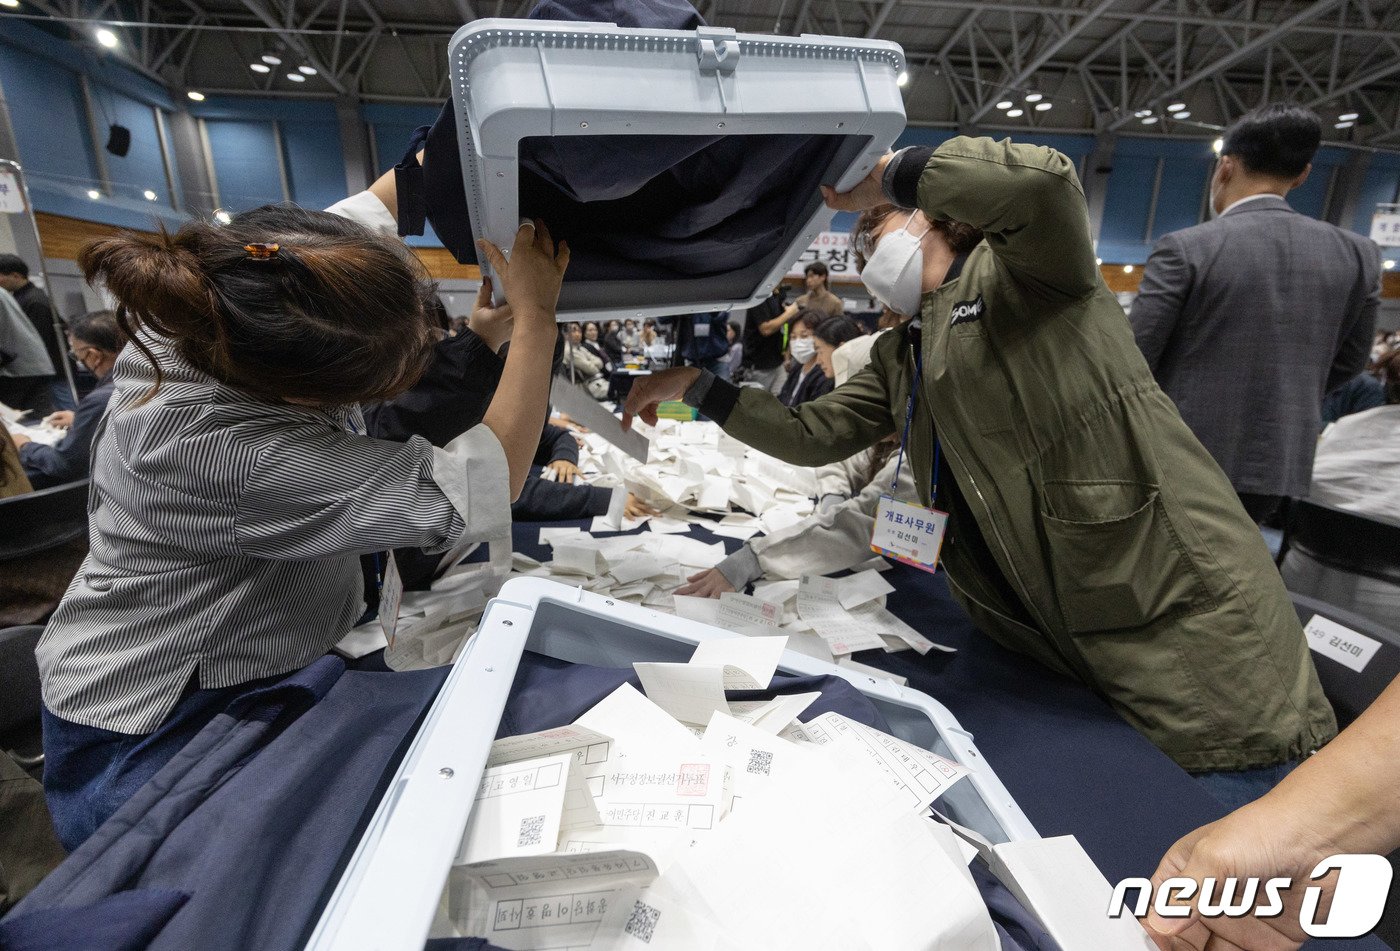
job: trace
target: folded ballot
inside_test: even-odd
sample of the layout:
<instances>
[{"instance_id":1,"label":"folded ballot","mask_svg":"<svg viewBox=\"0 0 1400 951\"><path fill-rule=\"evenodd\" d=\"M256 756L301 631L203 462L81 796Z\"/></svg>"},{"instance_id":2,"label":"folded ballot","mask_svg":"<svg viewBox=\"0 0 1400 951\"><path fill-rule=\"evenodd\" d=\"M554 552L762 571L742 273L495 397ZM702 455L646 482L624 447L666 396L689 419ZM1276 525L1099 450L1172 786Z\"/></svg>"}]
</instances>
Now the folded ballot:
<instances>
[{"instance_id":1,"label":"folded ballot","mask_svg":"<svg viewBox=\"0 0 1400 951\"><path fill-rule=\"evenodd\" d=\"M674 949L923 949L997 951L997 935L966 865L974 850L931 814L941 796L967 774L965 768L882 732L828 711L802 724L797 717L820 695L809 693L758 701L728 701L727 691L768 688L787 638L758 636L704 640L688 664L634 664L646 693L624 684L569 726L494 742L432 936L480 937L501 948Z\"/></svg>"}]
</instances>

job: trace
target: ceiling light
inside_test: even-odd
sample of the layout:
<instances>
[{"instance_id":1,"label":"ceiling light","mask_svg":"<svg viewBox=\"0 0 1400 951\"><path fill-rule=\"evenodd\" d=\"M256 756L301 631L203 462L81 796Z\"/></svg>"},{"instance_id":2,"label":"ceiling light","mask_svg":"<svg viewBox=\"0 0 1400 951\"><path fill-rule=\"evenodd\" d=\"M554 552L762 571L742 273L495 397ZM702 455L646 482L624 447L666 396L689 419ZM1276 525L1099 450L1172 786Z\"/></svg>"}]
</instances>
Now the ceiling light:
<instances>
[{"instance_id":1,"label":"ceiling light","mask_svg":"<svg viewBox=\"0 0 1400 951\"><path fill-rule=\"evenodd\" d=\"M104 28L100 28L95 31L95 37L100 45L106 48L115 48L118 44L118 38L111 30Z\"/></svg>"},{"instance_id":2,"label":"ceiling light","mask_svg":"<svg viewBox=\"0 0 1400 951\"><path fill-rule=\"evenodd\" d=\"M1353 112L1338 115L1338 119L1341 121L1353 122L1359 119L1359 113Z\"/></svg>"},{"instance_id":3,"label":"ceiling light","mask_svg":"<svg viewBox=\"0 0 1400 951\"><path fill-rule=\"evenodd\" d=\"M88 197L92 200L97 200L101 197L101 193L96 189L89 189L87 192Z\"/></svg>"},{"instance_id":4,"label":"ceiling light","mask_svg":"<svg viewBox=\"0 0 1400 951\"><path fill-rule=\"evenodd\" d=\"M1216 138L1212 144L1212 148L1215 154L1222 154L1224 145L1223 138Z\"/></svg>"},{"instance_id":5,"label":"ceiling light","mask_svg":"<svg viewBox=\"0 0 1400 951\"><path fill-rule=\"evenodd\" d=\"M1036 103L1040 101L1044 98L1043 94L1038 92L1031 92L1026 94L1024 98L1027 103Z\"/></svg>"},{"instance_id":6,"label":"ceiling light","mask_svg":"<svg viewBox=\"0 0 1400 951\"><path fill-rule=\"evenodd\" d=\"M1348 129L1354 127L1355 123L1352 121L1346 121L1342 122L1335 123L1335 129Z\"/></svg>"},{"instance_id":7,"label":"ceiling light","mask_svg":"<svg viewBox=\"0 0 1400 951\"><path fill-rule=\"evenodd\" d=\"M1149 116L1142 119L1142 124L1146 125L1150 125L1154 124L1158 122L1158 117L1149 115Z\"/></svg>"},{"instance_id":8,"label":"ceiling light","mask_svg":"<svg viewBox=\"0 0 1400 951\"><path fill-rule=\"evenodd\" d=\"M1134 114L1136 118L1144 118L1152 115L1152 111L1149 109L1144 109L1136 111Z\"/></svg>"},{"instance_id":9,"label":"ceiling light","mask_svg":"<svg viewBox=\"0 0 1400 951\"><path fill-rule=\"evenodd\" d=\"M1104 260L1100 257L1096 257L1096 265L1098 266L1102 266Z\"/></svg>"},{"instance_id":10,"label":"ceiling light","mask_svg":"<svg viewBox=\"0 0 1400 951\"><path fill-rule=\"evenodd\" d=\"M228 212L221 209L214 212L214 217L220 224L227 225L231 223L231 217Z\"/></svg>"},{"instance_id":11,"label":"ceiling light","mask_svg":"<svg viewBox=\"0 0 1400 951\"><path fill-rule=\"evenodd\" d=\"M1134 267L1132 264L1128 264L1123 266L1123 272L1126 274L1130 274L1134 272Z\"/></svg>"},{"instance_id":12,"label":"ceiling light","mask_svg":"<svg viewBox=\"0 0 1400 951\"><path fill-rule=\"evenodd\" d=\"M19 0L0 0L0 6L12 8L20 6Z\"/></svg>"},{"instance_id":13,"label":"ceiling light","mask_svg":"<svg viewBox=\"0 0 1400 951\"><path fill-rule=\"evenodd\" d=\"M1015 108L1007 111L1006 115L1011 118L1017 118L1023 116L1025 111L1019 108Z\"/></svg>"},{"instance_id":14,"label":"ceiling light","mask_svg":"<svg viewBox=\"0 0 1400 951\"><path fill-rule=\"evenodd\" d=\"M286 77L290 81L298 83L304 83L307 78L299 73L288 73Z\"/></svg>"},{"instance_id":15,"label":"ceiling light","mask_svg":"<svg viewBox=\"0 0 1400 951\"><path fill-rule=\"evenodd\" d=\"M1178 112L1186 109L1186 104L1178 102L1167 105L1167 111L1172 112Z\"/></svg>"},{"instance_id":16,"label":"ceiling light","mask_svg":"<svg viewBox=\"0 0 1400 951\"><path fill-rule=\"evenodd\" d=\"M1174 118L1180 120L1188 119L1191 114L1189 111L1180 111L1174 114Z\"/></svg>"},{"instance_id":17,"label":"ceiling light","mask_svg":"<svg viewBox=\"0 0 1400 951\"><path fill-rule=\"evenodd\" d=\"M1035 105L1035 110L1042 112L1050 110L1053 104L1050 102L1040 102Z\"/></svg>"},{"instance_id":18,"label":"ceiling light","mask_svg":"<svg viewBox=\"0 0 1400 951\"><path fill-rule=\"evenodd\" d=\"M1010 100L1003 100L997 102L995 105L997 109L1004 111L1012 108L1013 104Z\"/></svg>"},{"instance_id":19,"label":"ceiling light","mask_svg":"<svg viewBox=\"0 0 1400 951\"><path fill-rule=\"evenodd\" d=\"M269 53L264 53L260 58L262 62L271 66L276 66L281 65L282 59L277 55Z\"/></svg>"},{"instance_id":20,"label":"ceiling light","mask_svg":"<svg viewBox=\"0 0 1400 951\"><path fill-rule=\"evenodd\" d=\"M201 102L205 101L206 97L202 92L191 90L187 92L187 97L191 100L197 102Z\"/></svg>"},{"instance_id":21,"label":"ceiling light","mask_svg":"<svg viewBox=\"0 0 1400 951\"><path fill-rule=\"evenodd\" d=\"M150 189L146 189L143 193L144 198L149 201L153 201L157 200L157 196L156 192Z\"/></svg>"},{"instance_id":22,"label":"ceiling light","mask_svg":"<svg viewBox=\"0 0 1400 951\"><path fill-rule=\"evenodd\" d=\"M271 71L271 67L269 65L259 62L250 64L250 69L257 73L266 74Z\"/></svg>"},{"instance_id":23,"label":"ceiling light","mask_svg":"<svg viewBox=\"0 0 1400 951\"><path fill-rule=\"evenodd\" d=\"M1393 260L1388 259L1383 262L1383 268L1386 270L1391 270L1395 268L1396 264L1397 263Z\"/></svg>"},{"instance_id":24,"label":"ceiling light","mask_svg":"<svg viewBox=\"0 0 1400 951\"><path fill-rule=\"evenodd\" d=\"M307 76L313 76L317 75L317 71L314 67L304 64L298 67L298 71ZM899 81L899 85L903 85L907 83L907 74L902 73L903 80Z\"/></svg>"}]
</instances>

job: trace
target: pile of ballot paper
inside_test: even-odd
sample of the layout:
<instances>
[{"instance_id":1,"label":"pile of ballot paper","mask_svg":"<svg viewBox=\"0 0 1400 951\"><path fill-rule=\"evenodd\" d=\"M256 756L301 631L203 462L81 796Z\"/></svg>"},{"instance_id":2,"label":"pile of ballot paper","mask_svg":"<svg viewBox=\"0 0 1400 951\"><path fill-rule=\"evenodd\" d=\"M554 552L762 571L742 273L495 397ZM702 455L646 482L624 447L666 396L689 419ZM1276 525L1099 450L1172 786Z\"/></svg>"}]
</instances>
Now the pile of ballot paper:
<instances>
[{"instance_id":1,"label":"pile of ballot paper","mask_svg":"<svg viewBox=\"0 0 1400 951\"><path fill-rule=\"evenodd\" d=\"M646 696L625 684L569 726L495 741L433 928L433 937L480 936L503 948L718 949L947 949L995 951L1000 943L967 865L984 845L973 833L935 819L930 807L967 773L962 766L830 711L801 724L797 719L819 695L811 693L741 703L727 700L725 691L767 688L787 638L743 637L701 642L689 664L635 663Z\"/></svg>"}]
</instances>

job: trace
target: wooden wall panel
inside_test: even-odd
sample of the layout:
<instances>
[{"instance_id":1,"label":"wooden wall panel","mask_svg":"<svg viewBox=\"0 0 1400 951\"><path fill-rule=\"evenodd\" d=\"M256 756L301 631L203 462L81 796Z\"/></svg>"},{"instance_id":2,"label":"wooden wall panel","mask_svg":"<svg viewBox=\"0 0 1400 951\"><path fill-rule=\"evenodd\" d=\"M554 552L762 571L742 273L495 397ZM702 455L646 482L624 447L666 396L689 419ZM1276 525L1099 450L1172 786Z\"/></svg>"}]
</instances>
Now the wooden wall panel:
<instances>
[{"instance_id":1,"label":"wooden wall panel","mask_svg":"<svg viewBox=\"0 0 1400 951\"><path fill-rule=\"evenodd\" d=\"M89 241L119 233L123 228L40 212L36 218L46 257L74 259L81 248ZM480 269L476 265L459 265L448 250L441 248L412 248L435 280L450 279L480 280ZM1131 274L1124 273L1122 264L1105 264L1100 267L1106 283L1113 292L1137 292L1141 281L1142 266L1135 266ZM1383 274L1383 297L1400 299L1400 271L1388 271ZM794 279L783 283L800 283Z\"/></svg>"}]
</instances>

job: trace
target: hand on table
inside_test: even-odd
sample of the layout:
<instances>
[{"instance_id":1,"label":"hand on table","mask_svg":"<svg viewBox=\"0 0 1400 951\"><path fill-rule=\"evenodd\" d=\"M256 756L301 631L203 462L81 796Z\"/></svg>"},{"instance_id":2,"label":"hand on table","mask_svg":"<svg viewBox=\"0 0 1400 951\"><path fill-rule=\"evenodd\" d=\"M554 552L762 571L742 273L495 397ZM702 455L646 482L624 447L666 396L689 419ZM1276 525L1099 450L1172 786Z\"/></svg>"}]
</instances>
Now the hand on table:
<instances>
[{"instance_id":1,"label":"hand on table","mask_svg":"<svg viewBox=\"0 0 1400 951\"><path fill-rule=\"evenodd\" d=\"M1248 879L1291 878L1295 885L1282 893L1284 911L1271 918L1202 918L1195 906L1200 892L1177 904L1191 906L1190 918L1165 918L1153 910L1142 923L1161 951L1295 951L1307 938L1298 921L1307 887L1322 887L1323 894L1316 920L1323 921L1339 876L1337 871L1315 882L1307 879L1318 862L1338 850L1316 841L1310 829L1263 799L1184 836L1168 850L1152 879L1155 891L1167 878L1184 877L1199 882L1210 876L1222 884L1226 878ZM1261 883L1255 907L1269 901ZM1219 902L1219 884L1212 900Z\"/></svg>"},{"instance_id":2,"label":"hand on table","mask_svg":"<svg viewBox=\"0 0 1400 951\"><path fill-rule=\"evenodd\" d=\"M74 412L67 410L61 410L53 413L43 419L42 423L58 428L67 429L72 426L74 419Z\"/></svg>"},{"instance_id":3,"label":"hand on table","mask_svg":"<svg viewBox=\"0 0 1400 951\"><path fill-rule=\"evenodd\" d=\"M856 212L889 202L883 191L882 178L893 153L888 153L879 159L870 173L848 192L838 193L830 186L825 185L819 186L822 196L827 206L835 210Z\"/></svg>"},{"instance_id":4,"label":"hand on table","mask_svg":"<svg viewBox=\"0 0 1400 951\"><path fill-rule=\"evenodd\" d=\"M735 589L717 568L712 568L693 575L688 578L689 583L677 589L674 593L678 595L718 599L722 593L735 591Z\"/></svg>"},{"instance_id":5,"label":"hand on table","mask_svg":"<svg viewBox=\"0 0 1400 951\"><path fill-rule=\"evenodd\" d=\"M573 484L579 476L579 470L576 464L567 460L556 460L545 466L545 472L553 472L552 479L560 483Z\"/></svg>"},{"instance_id":6,"label":"hand on table","mask_svg":"<svg viewBox=\"0 0 1400 951\"><path fill-rule=\"evenodd\" d=\"M694 367L681 367L667 370L636 379L625 402L622 425L625 430L630 430L634 416L638 416L651 426L657 423L657 406L662 402L680 399L700 375L701 370Z\"/></svg>"},{"instance_id":7,"label":"hand on table","mask_svg":"<svg viewBox=\"0 0 1400 951\"><path fill-rule=\"evenodd\" d=\"M624 510L624 517L628 519L634 519L643 517L661 515L660 511L642 500L634 494L629 492Z\"/></svg>"}]
</instances>

